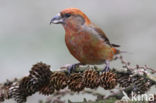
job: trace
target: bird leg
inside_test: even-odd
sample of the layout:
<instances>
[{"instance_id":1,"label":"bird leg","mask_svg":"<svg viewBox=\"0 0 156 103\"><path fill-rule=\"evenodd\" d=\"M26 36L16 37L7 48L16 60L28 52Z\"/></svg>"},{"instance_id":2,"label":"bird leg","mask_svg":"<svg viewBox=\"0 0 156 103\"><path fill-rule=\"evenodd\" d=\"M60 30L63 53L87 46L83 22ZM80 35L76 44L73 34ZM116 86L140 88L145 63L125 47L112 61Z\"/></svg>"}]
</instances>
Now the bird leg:
<instances>
[{"instance_id":1,"label":"bird leg","mask_svg":"<svg viewBox=\"0 0 156 103\"><path fill-rule=\"evenodd\" d=\"M106 60L105 63L106 65L103 71L101 72L108 72L110 69L110 64L108 60Z\"/></svg>"},{"instance_id":2,"label":"bird leg","mask_svg":"<svg viewBox=\"0 0 156 103\"><path fill-rule=\"evenodd\" d=\"M68 70L68 72L69 74L80 65L84 65L81 63L76 63L71 65L67 68Z\"/></svg>"}]
</instances>

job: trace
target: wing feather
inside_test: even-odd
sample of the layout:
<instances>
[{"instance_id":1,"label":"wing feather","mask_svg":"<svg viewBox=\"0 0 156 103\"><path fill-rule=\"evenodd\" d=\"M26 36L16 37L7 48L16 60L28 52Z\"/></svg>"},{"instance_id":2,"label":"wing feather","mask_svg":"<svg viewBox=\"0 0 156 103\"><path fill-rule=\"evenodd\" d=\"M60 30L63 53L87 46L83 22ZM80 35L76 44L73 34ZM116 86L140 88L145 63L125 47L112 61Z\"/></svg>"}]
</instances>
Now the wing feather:
<instances>
[{"instance_id":1,"label":"wing feather","mask_svg":"<svg viewBox=\"0 0 156 103\"><path fill-rule=\"evenodd\" d=\"M92 27L98 34L105 42L107 44L113 47L120 47L120 45L116 44L114 44L110 43L109 39L108 38L105 33L104 33L102 29L101 29L97 26L95 24L93 25L92 26Z\"/></svg>"}]
</instances>

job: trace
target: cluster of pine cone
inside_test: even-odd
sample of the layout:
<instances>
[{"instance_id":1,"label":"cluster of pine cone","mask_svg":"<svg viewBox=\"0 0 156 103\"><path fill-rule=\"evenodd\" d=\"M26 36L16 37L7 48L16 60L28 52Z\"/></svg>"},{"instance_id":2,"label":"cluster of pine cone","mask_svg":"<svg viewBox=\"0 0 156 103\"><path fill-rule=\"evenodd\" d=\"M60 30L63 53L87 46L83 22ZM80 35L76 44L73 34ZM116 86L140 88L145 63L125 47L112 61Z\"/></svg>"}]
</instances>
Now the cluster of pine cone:
<instances>
[{"instance_id":1,"label":"cluster of pine cone","mask_svg":"<svg viewBox=\"0 0 156 103\"><path fill-rule=\"evenodd\" d=\"M134 89L132 91L137 94L143 94L150 89L150 88L154 83L146 78L142 77L138 75L134 75L134 77L132 74L128 73L127 74L125 73L118 73L117 76L118 80L117 78L117 81L120 87L125 88L131 87Z\"/></svg>"},{"instance_id":2,"label":"cluster of pine cone","mask_svg":"<svg viewBox=\"0 0 156 103\"><path fill-rule=\"evenodd\" d=\"M29 75L21 79L20 81L13 83L9 89L9 95L12 99L13 97L17 103L22 103L26 101L27 97L35 93L36 92L38 92L43 87L49 84L50 77L52 73L50 70L50 66L43 63L39 63L35 65L34 65L29 73Z\"/></svg>"},{"instance_id":3,"label":"cluster of pine cone","mask_svg":"<svg viewBox=\"0 0 156 103\"><path fill-rule=\"evenodd\" d=\"M27 97L37 92L44 95L48 95L52 94L56 91L58 91L67 87L72 91L77 92L81 91L85 88L89 88L93 89L99 87L99 86L107 90L108 89L114 89L117 84L117 83L122 87L126 88L130 86L134 86L134 92L141 94L148 90L151 86L152 82L142 77L138 76L131 76L131 74L122 73L106 72L99 72L94 69L86 69L84 72L74 73L69 74L62 71L54 72L50 71L50 66L41 62L34 65L29 73L29 75L25 77L20 80L6 83L6 84L1 86L0 89L0 102L5 100L4 99L14 98L17 103L22 103L26 101Z\"/></svg>"},{"instance_id":4,"label":"cluster of pine cone","mask_svg":"<svg viewBox=\"0 0 156 103\"><path fill-rule=\"evenodd\" d=\"M27 97L35 93L36 92L38 92L44 95L48 95L53 93L53 92L57 90L58 91L67 87L72 91L77 92L81 91L85 88L89 88L93 89L98 87L99 86L103 87L105 89L112 89L117 85L117 81L116 74L115 74L111 72L106 72L100 73L96 71L93 69L88 69L86 70L82 73L73 73L69 75L61 71L55 72L50 71L50 66L46 64L42 63L39 63L34 65L29 73L29 75L25 77L21 80L12 84L9 89L9 93L8 94L10 98L14 98L17 103L21 103L25 102Z\"/></svg>"}]
</instances>

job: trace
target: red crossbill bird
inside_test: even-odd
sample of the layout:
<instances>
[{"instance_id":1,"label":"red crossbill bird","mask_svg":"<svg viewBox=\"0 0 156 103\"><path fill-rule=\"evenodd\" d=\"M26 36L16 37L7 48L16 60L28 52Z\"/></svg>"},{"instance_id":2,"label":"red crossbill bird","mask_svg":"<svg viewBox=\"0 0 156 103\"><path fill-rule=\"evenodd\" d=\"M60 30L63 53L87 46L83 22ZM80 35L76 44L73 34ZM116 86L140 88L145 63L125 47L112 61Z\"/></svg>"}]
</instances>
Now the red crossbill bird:
<instances>
[{"instance_id":1,"label":"red crossbill bird","mask_svg":"<svg viewBox=\"0 0 156 103\"><path fill-rule=\"evenodd\" d=\"M115 48L120 46L115 44L110 43L109 39L107 37L103 31L103 30L93 23L91 21L82 11L76 8L68 8L63 10L51 19L50 24L52 23L57 24L62 24L65 30L65 39L66 45L70 52L80 63L81 64L89 64L93 65L96 64L100 64L105 63L106 65L105 69L106 71L109 70L109 61L111 61L115 55L120 53L120 50L119 50Z\"/></svg>"}]
</instances>

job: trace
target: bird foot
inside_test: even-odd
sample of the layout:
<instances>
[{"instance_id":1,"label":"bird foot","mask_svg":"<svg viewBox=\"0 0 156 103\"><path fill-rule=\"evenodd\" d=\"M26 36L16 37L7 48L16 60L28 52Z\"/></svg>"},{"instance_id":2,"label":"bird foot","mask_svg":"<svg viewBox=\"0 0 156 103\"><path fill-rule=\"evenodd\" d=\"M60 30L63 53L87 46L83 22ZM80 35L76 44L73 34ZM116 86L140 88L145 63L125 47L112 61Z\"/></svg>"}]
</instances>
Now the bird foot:
<instances>
[{"instance_id":1,"label":"bird foot","mask_svg":"<svg viewBox=\"0 0 156 103\"><path fill-rule=\"evenodd\" d=\"M77 63L73 64L69 66L68 66L67 70L68 68L68 73L70 74L71 73L80 65L82 64L80 63Z\"/></svg>"},{"instance_id":2,"label":"bird foot","mask_svg":"<svg viewBox=\"0 0 156 103\"><path fill-rule=\"evenodd\" d=\"M109 72L110 70L109 61L104 62L106 63L106 65L102 72Z\"/></svg>"},{"instance_id":3,"label":"bird foot","mask_svg":"<svg viewBox=\"0 0 156 103\"><path fill-rule=\"evenodd\" d=\"M109 72L110 71L110 67L106 65L104 69L103 68L102 72Z\"/></svg>"},{"instance_id":4,"label":"bird foot","mask_svg":"<svg viewBox=\"0 0 156 103\"><path fill-rule=\"evenodd\" d=\"M109 72L110 70L110 69L109 65L106 64L105 68L101 71L104 72Z\"/></svg>"}]
</instances>

